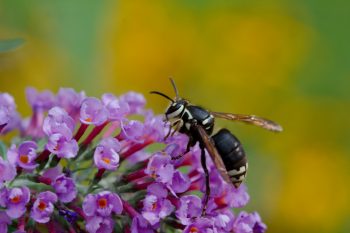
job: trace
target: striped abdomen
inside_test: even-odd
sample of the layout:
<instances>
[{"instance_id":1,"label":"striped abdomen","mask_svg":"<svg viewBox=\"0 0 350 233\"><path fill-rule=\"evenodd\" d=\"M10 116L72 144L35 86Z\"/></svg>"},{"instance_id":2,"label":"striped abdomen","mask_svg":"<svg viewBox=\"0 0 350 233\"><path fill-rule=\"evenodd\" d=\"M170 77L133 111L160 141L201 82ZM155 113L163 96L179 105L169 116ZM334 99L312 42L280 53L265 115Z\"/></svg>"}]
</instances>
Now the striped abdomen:
<instances>
[{"instance_id":1,"label":"striped abdomen","mask_svg":"<svg viewBox=\"0 0 350 233\"><path fill-rule=\"evenodd\" d=\"M233 184L236 188L240 185L245 178L248 167L246 156L242 146L240 142L228 129L222 129L214 135L212 137L213 142L224 163L229 176Z\"/></svg>"}]
</instances>

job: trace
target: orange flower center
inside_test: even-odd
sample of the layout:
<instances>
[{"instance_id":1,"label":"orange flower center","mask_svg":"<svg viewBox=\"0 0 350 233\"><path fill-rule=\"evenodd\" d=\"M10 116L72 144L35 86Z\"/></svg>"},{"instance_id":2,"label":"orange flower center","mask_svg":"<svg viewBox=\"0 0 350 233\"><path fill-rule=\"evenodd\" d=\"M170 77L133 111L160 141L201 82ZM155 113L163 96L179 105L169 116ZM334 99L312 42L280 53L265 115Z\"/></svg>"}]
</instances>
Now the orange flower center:
<instances>
[{"instance_id":1,"label":"orange flower center","mask_svg":"<svg viewBox=\"0 0 350 233\"><path fill-rule=\"evenodd\" d=\"M29 158L28 155L23 154L25 155L20 155L19 160L23 163L27 164L29 162Z\"/></svg>"},{"instance_id":2,"label":"orange flower center","mask_svg":"<svg viewBox=\"0 0 350 233\"><path fill-rule=\"evenodd\" d=\"M19 202L20 202L21 199L19 195L16 196L12 198L11 197L11 202L15 204Z\"/></svg>"},{"instance_id":3,"label":"orange flower center","mask_svg":"<svg viewBox=\"0 0 350 233\"><path fill-rule=\"evenodd\" d=\"M103 157L102 159L105 163L110 164L111 160L108 158L107 157Z\"/></svg>"},{"instance_id":4,"label":"orange flower center","mask_svg":"<svg viewBox=\"0 0 350 233\"><path fill-rule=\"evenodd\" d=\"M190 229L190 233L198 233L199 231L200 230L196 227L192 226Z\"/></svg>"},{"instance_id":5,"label":"orange flower center","mask_svg":"<svg viewBox=\"0 0 350 233\"><path fill-rule=\"evenodd\" d=\"M103 208L107 207L107 205L108 203L106 198L100 198L98 201L98 203L99 207Z\"/></svg>"},{"instance_id":6,"label":"orange flower center","mask_svg":"<svg viewBox=\"0 0 350 233\"><path fill-rule=\"evenodd\" d=\"M155 210L157 207L157 203L155 201L152 205L152 210Z\"/></svg>"},{"instance_id":7,"label":"orange flower center","mask_svg":"<svg viewBox=\"0 0 350 233\"><path fill-rule=\"evenodd\" d=\"M91 123L92 122L92 118L89 117L85 119L85 121Z\"/></svg>"},{"instance_id":8,"label":"orange flower center","mask_svg":"<svg viewBox=\"0 0 350 233\"><path fill-rule=\"evenodd\" d=\"M45 210L47 205L46 204L45 202L41 201L40 201L38 206L39 210L44 211Z\"/></svg>"},{"instance_id":9,"label":"orange flower center","mask_svg":"<svg viewBox=\"0 0 350 233\"><path fill-rule=\"evenodd\" d=\"M156 167L151 167L150 169L151 173L150 176L155 179L157 178L156 171Z\"/></svg>"}]
</instances>

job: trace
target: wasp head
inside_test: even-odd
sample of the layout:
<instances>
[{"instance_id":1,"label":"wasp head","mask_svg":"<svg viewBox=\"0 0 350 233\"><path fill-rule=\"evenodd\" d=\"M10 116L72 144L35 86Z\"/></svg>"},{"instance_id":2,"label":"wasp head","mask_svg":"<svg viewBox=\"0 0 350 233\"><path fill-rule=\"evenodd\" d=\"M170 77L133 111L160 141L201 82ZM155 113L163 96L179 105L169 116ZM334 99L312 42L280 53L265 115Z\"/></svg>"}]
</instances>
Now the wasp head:
<instances>
[{"instance_id":1,"label":"wasp head","mask_svg":"<svg viewBox=\"0 0 350 233\"><path fill-rule=\"evenodd\" d=\"M185 109L188 104L188 101L184 99L178 99L170 104L165 113L165 116L167 120L173 119L176 118L181 118L182 115Z\"/></svg>"},{"instance_id":2,"label":"wasp head","mask_svg":"<svg viewBox=\"0 0 350 233\"><path fill-rule=\"evenodd\" d=\"M173 119L176 119L181 118L182 115L186 107L189 103L188 101L179 97L178 91L175 84L174 80L170 78L170 81L174 89L176 95L175 99L171 99L170 97L163 93L158 91L152 91L149 93L159 95L171 101L171 103L169 107L167 109L165 113L166 121Z\"/></svg>"}]
</instances>

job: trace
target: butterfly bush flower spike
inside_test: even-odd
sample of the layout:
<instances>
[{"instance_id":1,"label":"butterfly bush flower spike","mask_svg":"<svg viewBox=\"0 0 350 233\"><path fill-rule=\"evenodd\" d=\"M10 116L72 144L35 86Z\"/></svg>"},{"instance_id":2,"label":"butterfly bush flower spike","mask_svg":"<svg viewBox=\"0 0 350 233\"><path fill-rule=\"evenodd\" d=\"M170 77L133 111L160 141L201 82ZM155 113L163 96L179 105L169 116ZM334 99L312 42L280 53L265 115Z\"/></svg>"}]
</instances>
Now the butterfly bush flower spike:
<instances>
[{"instance_id":1,"label":"butterfly bush flower spike","mask_svg":"<svg viewBox=\"0 0 350 233\"><path fill-rule=\"evenodd\" d=\"M123 232L130 233L180 232L195 233L263 233L267 228L257 212L249 213L242 210L250 200L247 188L243 183L238 189L224 181L208 155L207 166L209 170L211 191L205 213L203 213L205 189L205 177L201 162L201 149L196 145L187 152L187 144L189 139L186 135L176 132L167 136L170 122L164 122L164 115L155 115L151 109L146 108L146 98L141 94L132 91L121 95L106 93L99 98L86 95L84 91L79 91L69 88L60 88L57 93L33 88L26 88L26 97L33 114L22 119L19 114L13 97L7 93L0 93L0 137L9 132L18 133L9 144L1 137L0 164L0 232L78 232L101 233Z\"/></svg>"}]
</instances>

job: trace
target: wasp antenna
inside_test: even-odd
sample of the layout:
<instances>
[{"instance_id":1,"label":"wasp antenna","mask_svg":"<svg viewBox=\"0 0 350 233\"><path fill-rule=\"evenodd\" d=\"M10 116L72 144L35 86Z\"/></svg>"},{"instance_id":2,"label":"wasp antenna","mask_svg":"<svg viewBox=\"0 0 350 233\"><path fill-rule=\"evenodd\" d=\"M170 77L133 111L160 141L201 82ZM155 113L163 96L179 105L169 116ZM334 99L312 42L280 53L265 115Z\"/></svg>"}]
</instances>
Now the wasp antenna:
<instances>
[{"instance_id":1,"label":"wasp antenna","mask_svg":"<svg viewBox=\"0 0 350 233\"><path fill-rule=\"evenodd\" d=\"M173 77L169 77L170 80L176 95L176 99L179 99L179 96L177 88L173 79L171 78Z\"/></svg>"},{"instance_id":2,"label":"wasp antenna","mask_svg":"<svg viewBox=\"0 0 350 233\"><path fill-rule=\"evenodd\" d=\"M172 99L168 96L160 92L156 91L151 91L150 94L156 94L162 96L167 99L174 103L174 100Z\"/></svg>"}]
</instances>

